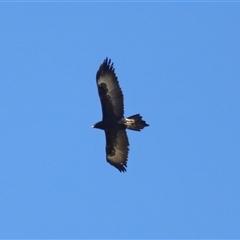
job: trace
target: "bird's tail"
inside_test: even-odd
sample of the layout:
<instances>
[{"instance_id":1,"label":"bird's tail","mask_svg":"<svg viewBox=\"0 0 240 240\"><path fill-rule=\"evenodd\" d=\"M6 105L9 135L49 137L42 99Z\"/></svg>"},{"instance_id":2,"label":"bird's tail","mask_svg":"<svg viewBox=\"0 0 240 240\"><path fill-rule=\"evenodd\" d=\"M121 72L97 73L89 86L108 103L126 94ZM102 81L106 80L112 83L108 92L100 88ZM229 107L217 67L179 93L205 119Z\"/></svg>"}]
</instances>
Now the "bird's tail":
<instances>
[{"instance_id":1,"label":"bird's tail","mask_svg":"<svg viewBox=\"0 0 240 240\"><path fill-rule=\"evenodd\" d=\"M142 116L140 114L137 114L133 115L127 118L124 118L124 125L126 125L127 129L133 130L136 131L140 131L145 127L149 126L143 119L142 121Z\"/></svg>"}]
</instances>

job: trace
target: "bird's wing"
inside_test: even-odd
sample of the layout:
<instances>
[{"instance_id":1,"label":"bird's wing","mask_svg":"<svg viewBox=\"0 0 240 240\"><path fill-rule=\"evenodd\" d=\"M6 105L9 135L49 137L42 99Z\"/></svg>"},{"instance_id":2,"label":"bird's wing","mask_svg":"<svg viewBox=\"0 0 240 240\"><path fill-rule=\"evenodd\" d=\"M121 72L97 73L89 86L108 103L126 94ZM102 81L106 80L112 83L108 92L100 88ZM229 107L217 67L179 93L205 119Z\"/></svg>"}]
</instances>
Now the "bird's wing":
<instances>
[{"instance_id":1,"label":"bird's wing","mask_svg":"<svg viewBox=\"0 0 240 240\"><path fill-rule=\"evenodd\" d=\"M119 85L118 81L113 64L110 59L106 58L100 66L98 72L97 70L96 79L98 90L99 95L102 107L103 119L108 117L112 117L115 116L119 118L123 118L124 113L123 96L121 89Z\"/></svg>"},{"instance_id":2,"label":"bird's wing","mask_svg":"<svg viewBox=\"0 0 240 240\"><path fill-rule=\"evenodd\" d=\"M128 146L129 146L128 138L125 130L123 129L117 131L105 130L106 140L106 153L107 161L121 172L122 172L126 171L128 154L129 150Z\"/></svg>"}]
</instances>

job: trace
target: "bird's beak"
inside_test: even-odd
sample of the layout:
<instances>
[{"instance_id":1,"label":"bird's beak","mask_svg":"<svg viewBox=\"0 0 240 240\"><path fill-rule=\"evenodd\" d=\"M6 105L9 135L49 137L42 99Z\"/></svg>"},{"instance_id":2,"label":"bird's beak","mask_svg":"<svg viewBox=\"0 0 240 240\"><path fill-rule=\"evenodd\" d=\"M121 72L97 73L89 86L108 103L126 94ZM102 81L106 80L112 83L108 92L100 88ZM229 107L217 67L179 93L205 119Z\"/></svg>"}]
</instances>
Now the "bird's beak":
<instances>
[{"instance_id":1,"label":"bird's beak","mask_svg":"<svg viewBox=\"0 0 240 240\"><path fill-rule=\"evenodd\" d=\"M93 128L94 128L94 124L93 126L90 127Z\"/></svg>"}]
</instances>

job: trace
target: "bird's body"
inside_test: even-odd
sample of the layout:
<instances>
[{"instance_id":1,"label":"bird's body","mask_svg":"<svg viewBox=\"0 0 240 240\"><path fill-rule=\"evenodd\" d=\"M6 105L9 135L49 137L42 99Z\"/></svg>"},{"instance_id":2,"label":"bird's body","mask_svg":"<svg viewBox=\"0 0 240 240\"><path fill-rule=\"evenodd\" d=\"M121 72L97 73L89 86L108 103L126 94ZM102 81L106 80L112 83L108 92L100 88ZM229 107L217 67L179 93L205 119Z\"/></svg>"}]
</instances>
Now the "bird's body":
<instances>
[{"instance_id":1,"label":"bird's body","mask_svg":"<svg viewBox=\"0 0 240 240\"><path fill-rule=\"evenodd\" d=\"M124 109L123 96L121 88L120 88L113 64L110 59L106 58L100 66L97 72L96 76L97 86L102 108L102 112L103 116L101 121L97 123L92 127L97 128L105 131L106 141L106 149L107 161L121 172L126 171L128 157L129 147L128 149L129 143L128 138L126 133L126 129L138 131L149 125L145 122L139 114L134 115L124 119Z\"/></svg>"}]
</instances>

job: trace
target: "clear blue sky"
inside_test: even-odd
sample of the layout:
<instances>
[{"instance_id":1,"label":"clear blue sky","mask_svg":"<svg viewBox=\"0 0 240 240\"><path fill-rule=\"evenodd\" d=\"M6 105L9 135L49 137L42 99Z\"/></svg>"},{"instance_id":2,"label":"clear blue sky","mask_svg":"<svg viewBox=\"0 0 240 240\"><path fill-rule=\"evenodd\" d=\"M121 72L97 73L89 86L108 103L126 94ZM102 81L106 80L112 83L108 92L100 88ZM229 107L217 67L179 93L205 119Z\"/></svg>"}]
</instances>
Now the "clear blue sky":
<instances>
[{"instance_id":1,"label":"clear blue sky","mask_svg":"<svg viewBox=\"0 0 240 240\"><path fill-rule=\"evenodd\" d=\"M240 3L0 3L0 210L0 238L240 238L240 26ZM150 125L140 133L128 131L130 150L127 173L121 173L106 162L104 132L90 127L102 118L102 114L95 81L96 71L105 57L112 58L124 95L126 117L139 112Z\"/></svg>"}]
</instances>

